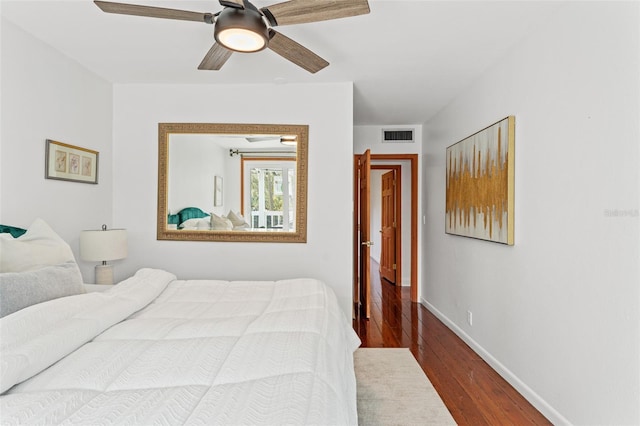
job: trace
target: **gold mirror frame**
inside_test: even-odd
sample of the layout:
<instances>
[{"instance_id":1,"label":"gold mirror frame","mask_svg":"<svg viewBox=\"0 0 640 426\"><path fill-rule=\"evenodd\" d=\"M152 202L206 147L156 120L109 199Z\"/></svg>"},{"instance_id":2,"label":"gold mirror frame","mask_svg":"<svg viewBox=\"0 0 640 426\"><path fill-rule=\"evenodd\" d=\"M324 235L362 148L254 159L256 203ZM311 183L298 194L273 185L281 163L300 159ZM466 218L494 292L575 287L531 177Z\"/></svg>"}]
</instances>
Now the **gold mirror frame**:
<instances>
[{"instance_id":1,"label":"gold mirror frame","mask_svg":"<svg viewBox=\"0 0 640 426\"><path fill-rule=\"evenodd\" d=\"M245 124L189 123L158 123L158 144L159 148L158 177L157 240L197 241L242 242L302 243L306 243L307 225L307 195L308 125ZM250 134L273 135L297 135L296 166L296 203L295 230L278 232L253 230L249 231L189 230L179 230L169 229L167 225L168 211L168 191L169 139L171 134L214 134L227 135L231 134L246 135Z\"/></svg>"}]
</instances>

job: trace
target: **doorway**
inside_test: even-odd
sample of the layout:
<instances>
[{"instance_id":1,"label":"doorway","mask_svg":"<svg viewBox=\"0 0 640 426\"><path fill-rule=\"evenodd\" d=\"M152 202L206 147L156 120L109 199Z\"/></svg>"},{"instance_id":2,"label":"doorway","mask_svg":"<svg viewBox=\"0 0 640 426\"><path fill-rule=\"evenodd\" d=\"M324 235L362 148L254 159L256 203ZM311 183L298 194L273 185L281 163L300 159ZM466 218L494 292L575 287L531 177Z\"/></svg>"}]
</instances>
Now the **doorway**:
<instances>
[{"instance_id":1,"label":"doorway","mask_svg":"<svg viewBox=\"0 0 640 426\"><path fill-rule=\"evenodd\" d=\"M371 164L371 195L370 200L371 220L370 221L372 244L370 256L379 266L379 272L384 279L393 284L403 285L403 268L402 255L403 249L402 172L402 165L391 165Z\"/></svg>"},{"instance_id":2,"label":"doorway","mask_svg":"<svg viewBox=\"0 0 640 426\"><path fill-rule=\"evenodd\" d=\"M404 160L408 160L408 166L399 167L410 167L410 196L402 198L398 204L400 208L408 206L410 211L410 252L403 254L400 249L400 257L395 259L397 265L401 263L402 255L408 255L410 259L410 293L412 302L418 302L417 278L418 274L418 184L418 154L370 154L367 150L365 154L354 154L354 233L353 237L354 261L354 273L353 294L354 310L368 318L369 308L369 278L367 265L371 244L368 226L361 226L363 218L368 223L370 219L370 207L369 194L371 162L376 162L375 167L382 167L388 169L397 162ZM408 225L399 222L400 227ZM384 164L387 160L390 164ZM396 246L396 255L398 254Z\"/></svg>"}]
</instances>

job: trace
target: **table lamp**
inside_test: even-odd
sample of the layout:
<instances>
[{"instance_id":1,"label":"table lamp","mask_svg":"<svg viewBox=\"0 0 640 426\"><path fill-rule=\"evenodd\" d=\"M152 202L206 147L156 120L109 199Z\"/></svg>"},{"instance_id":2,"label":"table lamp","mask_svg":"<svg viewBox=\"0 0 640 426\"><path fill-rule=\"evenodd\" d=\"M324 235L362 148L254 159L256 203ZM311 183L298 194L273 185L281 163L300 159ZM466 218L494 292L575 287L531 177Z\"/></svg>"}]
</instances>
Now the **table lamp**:
<instances>
[{"instance_id":1,"label":"table lamp","mask_svg":"<svg viewBox=\"0 0 640 426\"><path fill-rule=\"evenodd\" d=\"M91 261L101 261L101 265L96 265L95 270L95 276L96 284L113 284L113 267L107 261L122 259L127 256L127 233L125 229L107 229L107 225L103 225L101 230L87 230L81 231L80 238L80 256L82 260Z\"/></svg>"}]
</instances>

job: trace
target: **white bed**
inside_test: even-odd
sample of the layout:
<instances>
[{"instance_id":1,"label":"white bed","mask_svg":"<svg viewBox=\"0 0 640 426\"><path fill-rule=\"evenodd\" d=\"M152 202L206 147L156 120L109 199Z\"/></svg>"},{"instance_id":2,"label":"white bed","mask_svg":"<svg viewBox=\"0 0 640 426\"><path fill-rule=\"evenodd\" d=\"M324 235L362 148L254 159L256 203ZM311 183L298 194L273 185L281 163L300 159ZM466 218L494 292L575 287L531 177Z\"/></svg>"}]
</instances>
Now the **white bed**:
<instances>
[{"instance_id":1,"label":"white bed","mask_svg":"<svg viewBox=\"0 0 640 426\"><path fill-rule=\"evenodd\" d=\"M309 279L258 282L202 280L183 281L166 271L142 268L133 276L105 292L94 292L58 298L24 308L1 318L0 424L154 424L357 425L355 374L353 368L353 353L360 343L345 315L339 308L333 291L320 281Z\"/></svg>"}]
</instances>

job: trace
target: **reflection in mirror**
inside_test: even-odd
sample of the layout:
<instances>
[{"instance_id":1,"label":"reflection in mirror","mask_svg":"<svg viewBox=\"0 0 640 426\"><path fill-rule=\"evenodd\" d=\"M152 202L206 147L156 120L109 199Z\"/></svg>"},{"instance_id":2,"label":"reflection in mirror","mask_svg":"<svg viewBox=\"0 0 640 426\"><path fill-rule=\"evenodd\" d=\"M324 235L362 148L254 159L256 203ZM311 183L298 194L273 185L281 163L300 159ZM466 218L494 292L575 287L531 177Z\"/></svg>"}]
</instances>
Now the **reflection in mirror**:
<instances>
[{"instance_id":1,"label":"reflection in mirror","mask_svg":"<svg viewBox=\"0 0 640 426\"><path fill-rule=\"evenodd\" d=\"M288 242L306 242L307 162L308 125L267 125L180 123L159 123L158 214L157 235L160 240Z\"/></svg>"}]
</instances>

